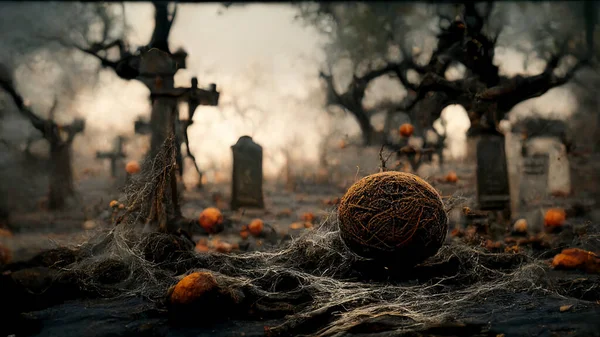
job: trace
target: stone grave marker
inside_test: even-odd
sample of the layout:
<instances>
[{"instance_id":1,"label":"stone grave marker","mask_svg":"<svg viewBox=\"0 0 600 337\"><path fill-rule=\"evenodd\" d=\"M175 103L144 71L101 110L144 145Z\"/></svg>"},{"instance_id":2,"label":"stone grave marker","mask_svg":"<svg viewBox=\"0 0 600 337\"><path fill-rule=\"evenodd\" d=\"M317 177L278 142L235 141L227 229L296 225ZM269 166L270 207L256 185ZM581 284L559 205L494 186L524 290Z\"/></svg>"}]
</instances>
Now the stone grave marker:
<instances>
[{"instance_id":1,"label":"stone grave marker","mask_svg":"<svg viewBox=\"0 0 600 337\"><path fill-rule=\"evenodd\" d=\"M565 145L557 137L537 137L527 141L526 149L527 155L544 155L548 157L548 169L546 185L547 193L550 194L569 195L571 192L571 188L570 165Z\"/></svg>"},{"instance_id":2,"label":"stone grave marker","mask_svg":"<svg viewBox=\"0 0 600 337\"><path fill-rule=\"evenodd\" d=\"M234 210L244 207L253 208L264 208L263 186L263 151L261 146L253 141L251 137L247 136L242 136L235 145L232 146L233 158L232 190L231 197L231 208Z\"/></svg>"},{"instance_id":3,"label":"stone grave marker","mask_svg":"<svg viewBox=\"0 0 600 337\"><path fill-rule=\"evenodd\" d=\"M519 191L519 202L520 208L538 203L548 197L548 188L549 154L535 154L523 157L522 161Z\"/></svg>"},{"instance_id":4,"label":"stone grave marker","mask_svg":"<svg viewBox=\"0 0 600 337\"><path fill-rule=\"evenodd\" d=\"M111 176L116 178L117 174L117 165L119 160L125 158L125 155L123 151L124 136L118 136L115 140L113 144L113 148L111 152L106 152L96 151L96 159L110 159Z\"/></svg>"},{"instance_id":5,"label":"stone grave marker","mask_svg":"<svg viewBox=\"0 0 600 337\"><path fill-rule=\"evenodd\" d=\"M505 150L504 137L493 135L487 135L481 137L477 146L477 150L476 154L477 158L477 192L479 207L482 210L510 211L510 193L506 157Z\"/></svg>"}]
</instances>

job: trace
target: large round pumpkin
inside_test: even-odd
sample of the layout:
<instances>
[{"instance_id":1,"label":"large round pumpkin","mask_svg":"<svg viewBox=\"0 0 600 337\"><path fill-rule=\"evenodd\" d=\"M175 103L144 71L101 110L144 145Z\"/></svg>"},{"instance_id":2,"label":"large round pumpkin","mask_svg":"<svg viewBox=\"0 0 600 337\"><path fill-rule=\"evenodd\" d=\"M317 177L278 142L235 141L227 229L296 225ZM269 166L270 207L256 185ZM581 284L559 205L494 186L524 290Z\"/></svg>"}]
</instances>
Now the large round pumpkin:
<instances>
[{"instance_id":1,"label":"large round pumpkin","mask_svg":"<svg viewBox=\"0 0 600 337\"><path fill-rule=\"evenodd\" d=\"M444 241L448 230L447 215L440 195L431 185L419 177L410 173L390 171L371 175L360 180L350 187L340 202L338 210L341 237L348 247L358 255L378 260L388 265L412 265L417 264L436 254Z\"/></svg>"}]
</instances>

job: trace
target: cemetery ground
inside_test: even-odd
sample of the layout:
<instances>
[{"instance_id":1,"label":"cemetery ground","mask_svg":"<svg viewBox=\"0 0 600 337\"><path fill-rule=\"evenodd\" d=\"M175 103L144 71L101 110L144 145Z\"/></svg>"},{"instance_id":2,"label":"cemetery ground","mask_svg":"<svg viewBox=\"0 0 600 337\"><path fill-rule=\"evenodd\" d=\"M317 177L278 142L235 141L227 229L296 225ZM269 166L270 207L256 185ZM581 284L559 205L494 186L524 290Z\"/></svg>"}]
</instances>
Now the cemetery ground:
<instances>
[{"instance_id":1,"label":"cemetery ground","mask_svg":"<svg viewBox=\"0 0 600 337\"><path fill-rule=\"evenodd\" d=\"M47 336L274 336L278 335L371 336L600 336L600 259L594 255L566 249L575 248L598 253L600 249L600 223L597 184L593 184L600 169L598 157L571 161L579 175L573 178L573 194L569 196L551 196L546 203L565 212L567 218L553 229L543 223L548 207L539 209L539 219L528 218L527 224L498 223L496 212L479 211L476 206L477 184L475 163L447 162L443 170L421 170L421 175L439 191L449 211L449 232L444 246L437 255L418 266L393 277L347 278L331 270L346 268L347 259L336 244L336 207L349 186L362 176L377 172L378 157L376 149L348 155L350 148L343 158L361 158L362 163L348 162L327 171L327 177L297 172L293 180L264 181L263 188L265 209L230 208L231 183L227 180L207 183L202 190L190 185L183 191L181 209L185 218L198 219L203 210L215 206L224 218L221 228L210 234L196 222L187 229L195 246L189 246L184 236L171 238L172 242L153 243L152 254L163 256L162 260L142 257L153 262L152 268L169 271L136 275L133 281L145 286L147 279L174 275L159 292L166 298L169 287L192 271L210 271L227 292L216 299L207 298L202 306L177 309L152 296L117 295L113 290L126 288L128 265L118 254L102 262L90 260L85 271L104 284L85 284L60 277L60 271L68 271L79 258L76 252L80 244L105 236L125 208L124 195L116 192L124 183L122 174L114 178L88 170L77 177L78 206L55 212L47 211L42 197L37 211L12 214L0 236L0 246L10 252L11 262L1 267L0 334ZM242 293L252 310L242 310L239 303L231 300L237 291ZM188 252L172 261L173 249ZM455 172L458 180L448 178L448 172ZM189 264L191 257L203 263ZM102 270L96 263L106 263ZM391 159L387 166L394 168Z\"/></svg>"}]
</instances>

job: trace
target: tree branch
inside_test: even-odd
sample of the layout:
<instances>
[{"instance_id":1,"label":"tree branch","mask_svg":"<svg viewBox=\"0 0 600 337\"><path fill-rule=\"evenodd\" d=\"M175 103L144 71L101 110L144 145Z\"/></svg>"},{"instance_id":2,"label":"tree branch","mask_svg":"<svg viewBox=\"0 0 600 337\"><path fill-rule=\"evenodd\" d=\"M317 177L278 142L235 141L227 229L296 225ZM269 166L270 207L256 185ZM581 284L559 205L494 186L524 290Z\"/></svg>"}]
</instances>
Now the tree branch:
<instances>
[{"instance_id":1,"label":"tree branch","mask_svg":"<svg viewBox=\"0 0 600 337\"><path fill-rule=\"evenodd\" d=\"M41 132L44 138L48 139L50 136L47 125L48 121L41 118L34 113L25 105L24 100L20 94L16 90L13 85L11 80L6 78L0 78L0 87L6 92L10 95L18 109L25 117L29 119L31 123L35 128Z\"/></svg>"}]
</instances>

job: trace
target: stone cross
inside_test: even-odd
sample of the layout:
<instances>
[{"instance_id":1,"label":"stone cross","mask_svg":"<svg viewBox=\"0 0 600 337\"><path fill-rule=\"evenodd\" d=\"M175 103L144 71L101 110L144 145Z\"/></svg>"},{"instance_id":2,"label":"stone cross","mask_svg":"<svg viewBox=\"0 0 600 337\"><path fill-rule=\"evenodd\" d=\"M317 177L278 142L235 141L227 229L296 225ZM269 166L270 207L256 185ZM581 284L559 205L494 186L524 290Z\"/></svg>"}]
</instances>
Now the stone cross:
<instances>
[{"instance_id":1,"label":"stone cross","mask_svg":"<svg viewBox=\"0 0 600 337\"><path fill-rule=\"evenodd\" d=\"M101 151L96 152L96 159L110 159L111 174L112 178L117 176L117 164L120 159L125 158L125 155L122 148L124 141L124 136L118 136L115 140L113 144L113 149L109 152L99 152Z\"/></svg>"},{"instance_id":2,"label":"stone cross","mask_svg":"<svg viewBox=\"0 0 600 337\"><path fill-rule=\"evenodd\" d=\"M264 208L263 187L262 189L263 179L263 151L261 146L253 141L251 137L247 136L242 136L235 145L232 146L233 158L232 190L231 197L231 208L234 210L244 207L255 208Z\"/></svg>"},{"instance_id":3,"label":"stone cross","mask_svg":"<svg viewBox=\"0 0 600 337\"><path fill-rule=\"evenodd\" d=\"M185 61L180 60L183 56L174 57L157 49L152 49L141 56L139 80L143 82L151 91L152 109L150 124L150 130L152 135L151 144L151 156L155 155L166 138L171 132L175 134L178 117L178 102L188 102L192 116L198 105L207 105L214 106L218 105L219 95L215 84L211 84L208 90L197 88L198 80L194 77L189 88L174 87L174 76L178 69L183 68Z\"/></svg>"}]
</instances>

